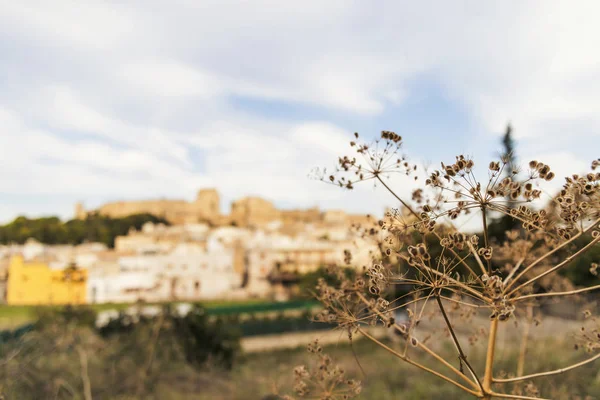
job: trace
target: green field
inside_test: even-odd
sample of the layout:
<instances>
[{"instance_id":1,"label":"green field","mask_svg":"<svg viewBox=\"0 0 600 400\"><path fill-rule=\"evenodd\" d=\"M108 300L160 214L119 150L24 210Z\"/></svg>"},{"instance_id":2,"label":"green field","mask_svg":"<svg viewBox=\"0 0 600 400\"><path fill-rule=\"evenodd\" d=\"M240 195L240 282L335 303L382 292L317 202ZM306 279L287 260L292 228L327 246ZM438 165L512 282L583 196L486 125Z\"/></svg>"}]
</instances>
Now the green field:
<instances>
[{"instance_id":1,"label":"green field","mask_svg":"<svg viewBox=\"0 0 600 400\"><path fill-rule=\"evenodd\" d=\"M210 314L219 315L227 315L249 313L254 313L277 312L288 310L304 310L316 306L315 302L301 300L285 302L274 302L266 300L256 299L250 300L212 300L200 302ZM63 307L61 306L22 306L0 305L0 330L13 329L22 325L35 321L36 317L36 313L38 309ZM115 310L120 311L135 305L130 303L109 303L105 304L94 304L88 306L96 311ZM166 303L149 303L143 305L161 305Z\"/></svg>"}]
</instances>

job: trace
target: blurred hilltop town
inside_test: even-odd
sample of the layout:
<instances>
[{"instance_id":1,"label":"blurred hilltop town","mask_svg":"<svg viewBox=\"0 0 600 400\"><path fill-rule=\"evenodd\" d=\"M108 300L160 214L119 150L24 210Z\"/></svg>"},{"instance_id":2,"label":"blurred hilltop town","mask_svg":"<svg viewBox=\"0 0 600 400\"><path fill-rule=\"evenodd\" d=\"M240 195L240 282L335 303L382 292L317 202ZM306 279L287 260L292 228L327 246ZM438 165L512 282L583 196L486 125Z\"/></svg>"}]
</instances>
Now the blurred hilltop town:
<instances>
[{"instance_id":1,"label":"blurred hilltop town","mask_svg":"<svg viewBox=\"0 0 600 400\"><path fill-rule=\"evenodd\" d=\"M140 230L131 229L127 235L116 237L114 250L101 243L85 243L78 245L47 245L30 238L26 243L0 246L0 300L14 305L37 304L64 304L187 301L222 298L263 298L286 299L294 290L294 284L302 274L314 271L322 266L344 262L344 250L353 250L353 265L364 265L369 259L373 244L362 243L351 230L351 225L367 222L367 216L349 215L342 211L322 211L317 208L301 210L279 210L270 201L257 197L246 197L233 202L229 215L221 215L219 193L214 189L202 189L194 201L166 200L124 201L109 203L88 213L80 203L75 206L75 218L84 219L92 213L116 218L145 213L164 218L169 224L147 222Z\"/></svg>"}]
</instances>

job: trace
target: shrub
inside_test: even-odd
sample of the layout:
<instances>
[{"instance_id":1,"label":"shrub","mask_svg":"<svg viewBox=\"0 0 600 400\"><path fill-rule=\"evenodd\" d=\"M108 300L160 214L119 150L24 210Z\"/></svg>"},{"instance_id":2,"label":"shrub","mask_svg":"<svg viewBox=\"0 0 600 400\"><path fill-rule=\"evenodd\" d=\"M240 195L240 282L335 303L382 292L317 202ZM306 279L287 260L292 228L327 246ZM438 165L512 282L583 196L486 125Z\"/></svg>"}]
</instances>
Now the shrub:
<instances>
[{"instance_id":1,"label":"shrub","mask_svg":"<svg viewBox=\"0 0 600 400\"><path fill-rule=\"evenodd\" d=\"M239 353L239 332L222 321L212 321L207 318L201 307L197 306L186 316L180 316L167 306L155 317L120 314L119 318L100 330L94 329L94 319L89 309L83 307L47 308L40 312L40 320L30 332L0 344L0 397L21 399L72 398L121 398L154 399L156 390L166 383L171 384L179 379L181 374L193 375L199 371L231 369Z\"/></svg>"}]
</instances>

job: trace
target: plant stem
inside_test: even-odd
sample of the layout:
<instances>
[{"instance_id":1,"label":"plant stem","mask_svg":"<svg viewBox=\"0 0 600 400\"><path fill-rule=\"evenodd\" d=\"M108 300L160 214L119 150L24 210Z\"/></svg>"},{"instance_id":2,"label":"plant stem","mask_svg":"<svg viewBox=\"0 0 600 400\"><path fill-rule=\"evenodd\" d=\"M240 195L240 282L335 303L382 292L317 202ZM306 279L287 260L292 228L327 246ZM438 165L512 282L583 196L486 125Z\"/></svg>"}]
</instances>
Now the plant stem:
<instances>
[{"instance_id":1,"label":"plant stem","mask_svg":"<svg viewBox=\"0 0 600 400\"><path fill-rule=\"evenodd\" d=\"M575 253L565 258L562 262L538 275L530 279L524 283L518 286L508 293L507 296L509 296L518 291L524 287L553 272L567 265L582 254L591 248L600 241L600 235L585 246Z\"/></svg>"},{"instance_id":2,"label":"plant stem","mask_svg":"<svg viewBox=\"0 0 600 400\"><path fill-rule=\"evenodd\" d=\"M462 362L464 362L468 369L480 388L484 393L483 387L481 383L474 370L468 361L466 356L461 347L457 337L446 313L441 300L439 294L435 296L439 307L447 326L457 350L459 354L459 359L461 363L461 371L462 369Z\"/></svg>"},{"instance_id":3,"label":"plant stem","mask_svg":"<svg viewBox=\"0 0 600 400\"><path fill-rule=\"evenodd\" d=\"M531 400L552 400L550 399L549 399L537 397L524 396L520 395L504 394L492 392L488 397L483 397L483 399L490 399L493 397L501 398L506 399L512 399Z\"/></svg>"},{"instance_id":4,"label":"plant stem","mask_svg":"<svg viewBox=\"0 0 600 400\"><path fill-rule=\"evenodd\" d=\"M567 371L577 368L581 366L592 362L600 358L600 352L594 356L572 365L555 370L537 373L532 374L524 376L519 376L512 378L503 378L493 379L494 382L501 383L515 382L525 380L531 379L544 376L548 376L552 375L561 374Z\"/></svg>"},{"instance_id":5,"label":"plant stem","mask_svg":"<svg viewBox=\"0 0 600 400\"><path fill-rule=\"evenodd\" d=\"M489 248L488 229L486 212L486 208L483 206L481 207L482 217L483 228L484 240L484 244L486 248ZM491 275L491 259L487 259L486 262L487 260L488 275Z\"/></svg>"},{"instance_id":6,"label":"plant stem","mask_svg":"<svg viewBox=\"0 0 600 400\"><path fill-rule=\"evenodd\" d=\"M161 312L155 325L151 340L150 351L147 362L143 370L136 390L136 394L141 395L147 383L146 381L150 372L155 356L156 351L158 346L158 342L160 334L165 318L165 312L164 308Z\"/></svg>"},{"instance_id":7,"label":"plant stem","mask_svg":"<svg viewBox=\"0 0 600 400\"><path fill-rule=\"evenodd\" d=\"M523 333L522 340L520 348L517 369L517 376L520 376L524 374L524 369L525 359L527 348L529 336L529 331L532 323L533 315L533 307L530 303L527 306L527 317L524 328Z\"/></svg>"},{"instance_id":8,"label":"plant stem","mask_svg":"<svg viewBox=\"0 0 600 400\"><path fill-rule=\"evenodd\" d=\"M364 330L358 327L358 331L363 335L386 350L400 359L419 368L436 376L456 386L464 391L469 393L475 396L479 396L480 393L468 388L446 376L438 372L420 364L405 356L401 354L396 351L375 338Z\"/></svg>"},{"instance_id":9,"label":"plant stem","mask_svg":"<svg viewBox=\"0 0 600 400\"><path fill-rule=\"evenodd\" d=\"M592 286L574 290L562 292L555 292L537 293L526 295L520 296L513 299L513 302L521 301L526 299L544 297L563 296L567 296L596 290L600 289L600 285Z\"/></svg>"},{"instance_id":10,"label":"plant stem","mask_svg":"<svg viewBox=\"0 0 600 400\"><path fill-rule=\"evenodd\" d=\"M498 324L498 319L494 318L490 324L490 328L488 336L488 345L486 358L485 371L483 381L484 396L483 399L491 399L491 391L493 379L493 371L494 357L496 345L496 340Z\"/></svg>"},{"instance_id":11,"label":"plant stem","mask_svg":"<svg viewBox=\"0 0 600 400\"><path fill-rule=\"evenodd\" d=\"M430 349L425 345L422 342L418 341L417 346L420 349L424 351L450 369L454 372L466 382L476 389L479 388L477 384L469 379L464 373L458 370L442 357ZM389 319L382 313L378 310L375 309L374 312L387 323L389 323ZM356 294L367 307L369 306L369 301L360 293ZM393 326L397 331L403 334L406 333L401 331L399 326L394 322Z\"/></svg>"},{"instance_id":12,"label":"plant stem","mask_svg":"<svg viewBox=\"0 0 600 400\"><path fill-rule=\"evenodd\" d=\"M579 233L568 240L559 245L537 259L528 266L515 277L516 278L507 284L506 291L507 291L522 277L537 264L564 247L573 242L578 238L592 229L600 222L600 218L597 219L584 230Z\"/></svg>"},{"instance_id":13,"label":"plant stem","mask_svg":"<svg viewBox=\"0 0 600 400\"><path fill-rule=\"evenodd\" d=\"M93 400L92 395L91 384L88 372L88 359L87 354L83 347L77 344L76 349L79 356L81 369L81 378L83 383L84 391L84 396L85 400Z\"/></svg>"}]
</instances>

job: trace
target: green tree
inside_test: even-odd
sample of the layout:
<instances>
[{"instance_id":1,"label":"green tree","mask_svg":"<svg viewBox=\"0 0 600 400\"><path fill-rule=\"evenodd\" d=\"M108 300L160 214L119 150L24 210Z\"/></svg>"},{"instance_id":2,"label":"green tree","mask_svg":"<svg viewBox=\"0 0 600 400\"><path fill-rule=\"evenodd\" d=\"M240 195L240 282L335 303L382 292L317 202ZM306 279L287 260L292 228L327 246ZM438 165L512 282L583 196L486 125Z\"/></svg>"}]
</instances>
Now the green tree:
<instances>
[{"instance_id":1,"label":"green tree","mask_svg":"<svg viewBox=\"0 0 600 400\"><path fill-rule=\"evenodd\" d=\"M503 173L504 177L506 177L513 179L518 175L518 167L515 146L515 142L513 136L513 129L510 123L507 126L501 141L503 147L500 155L501 159L505 165ZM505 237L505 232L518 228L520 225L519 221L508 215L502 215L501 217L494 220L489 227L489 235L499 240L503 240ZM507 197L506 201L507 205L511 209L515 207L515 202L511 199Z\"/></svg>"},{"instance_id":2,"label":"green tree","mask_svg":"<svg viewBox=\"0 0 600 400\"><path fill-rule=\"evenodd\" d=\"M63 223L58 217L47 217L32 219L20 216L11 222L0 227L0 243L5 244L14 243L23 244L27 239L32 238L46 244L80 244L84 242L101 242L110 247L114 247L114 241L117 236L126 235L131 228L139 229L147 222L169 224L165 219L149 214L138 214L120 218L112 218L96 214L90 214L84 220L75 219Z\"/></svg>"}]
</instances>

